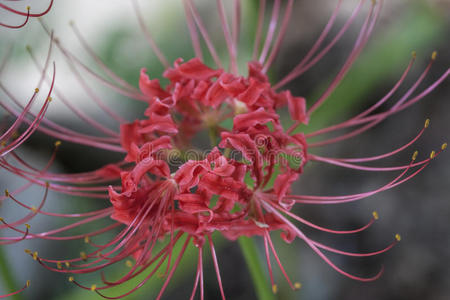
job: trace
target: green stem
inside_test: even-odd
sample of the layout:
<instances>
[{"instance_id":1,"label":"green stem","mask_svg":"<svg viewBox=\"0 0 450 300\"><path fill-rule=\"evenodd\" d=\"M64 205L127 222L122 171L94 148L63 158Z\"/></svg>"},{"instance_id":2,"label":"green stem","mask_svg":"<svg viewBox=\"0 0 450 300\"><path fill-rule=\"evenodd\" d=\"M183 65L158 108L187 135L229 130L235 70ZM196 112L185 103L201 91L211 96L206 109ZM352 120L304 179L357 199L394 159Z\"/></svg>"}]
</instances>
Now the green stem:
<instances>
[{"instance_id":1,"label":"green stem","mask_svg":"<svg viewBox=\"0 0 450 300\"><path fill-rule=\"evenodd\" d=\"M11 267L8 260L3 248L1 246L0 249L0 272L4 286L6 290L6 294L15 291L20 288L17 284L17 283L12 272L11 271ZM15 300L21 300L24 298L19 294L12 296L11 298Z\"/></svg>"},{"instance_id":2,"label":"green stem","mask_svg":"<svg viewBox=\"0 0 450 300\"><path fill-rule=\"evenodd\" d=\"M253 239L244 236L239 238L239 243L249 270L251 275L254 286L259 300L274 300L275 297L271 289L271 286L266 277L261 262L258 251Z\"/></svg>"}]
</instances>

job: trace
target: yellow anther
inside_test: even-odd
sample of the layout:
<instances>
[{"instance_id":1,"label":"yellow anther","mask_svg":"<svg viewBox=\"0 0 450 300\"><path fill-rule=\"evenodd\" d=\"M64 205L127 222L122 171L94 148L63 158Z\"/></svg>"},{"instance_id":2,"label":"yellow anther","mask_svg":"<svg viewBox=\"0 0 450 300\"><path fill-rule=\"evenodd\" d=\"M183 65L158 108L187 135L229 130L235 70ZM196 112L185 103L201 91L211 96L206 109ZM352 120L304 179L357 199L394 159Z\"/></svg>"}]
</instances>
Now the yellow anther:
<instances>
[{"instance_id":1,"label":"yellow anther","mask_svg":"<svg viewBox=\"0 0 450 300\"><path fill-rule=\"evenodd\" d=\"M47 180L45 183L46 188L47 188L51 185L50 184Z\"/></svg>"},{"instance_id":2,"label":"yellow anther","mask_svg":"<svg viewBox=\"0 0 450 300\"><path fill-rule=\"evenodd\" d=\"M69 282L73 282L74 281L74 277L72 276L71 275L68 279Z\"/></svg>"},{"instance_id":3,"label":"yellow anther","mask_svg":"<svg viewBox=\"0 0 450 300\"><path fill-rule=\"evenodd\" d=\"M273 284L272 287L272 291L275 295L276 294L278 290L278 286L275 284Z\"/></svg>"},{"instance_id":4,"label":"yellow anther","mask_svg":"<svg viewBox=\"0 0 450 300\"><path fill-rule=\"evenodd\" d=\"M417 151L415 151L412 156L412 160L415 161L417 158L419 152Z\"/></svg>"},{"instance_id":5,"label":"yellow anther","mask_svg":"<svg viewBox=\"0 0 450 300\"><path fill-rule=\"evenodd\" d=\"M84 241L87 245L90 241L90 237L89 236L85 236L84 239Z\"/></svg>"},{"instance_id":6,"label":"yellow anther","mask_svg":"<svg viewBox=\"0 0 450 300\"><path fill-rule=\"evenodd\" d=\"M126 260L125 264L127 264L125 265L130 268L134 265L133 264L131 260Z\"/></svg>"},{"instance_id":7,"label":"yellow anther","mask_svg":"<svg viewBox=\"0 0 450 300\"><path fill-rule=\"evenodd\" d=\"M66 261L65 264L65 265L68 269L70 266L70 262Z\"/></svg>"},{"instance_id":8,"label":"yellow anther","mask_svg":"<svg viewBox=\"0 0 450 300\"><path fill-rule=\"evenodd\" d=\"M38 259L38 252L37 251L33 252L32 256L33 254L33 259L36 260Z\"/></svg>"},{"instance_id":9,"label":"yellow anther","mask_svg":"<svg viewBox=\"0 0 450 300\"><path fill-rule=\"evenodd\" d=\"M395 238L398 242L401 241L401 237L400 234L396 234L395 237Z\"/></svg>"},{"instance_id":10,"label":"yellow anther","mask_svg":"<svg viewBox=\"0 0 450 300\"><path fill-rule=\"evenodd\" d=\"M62 269L62 266L61 262L57 262L56 265L57 265L57 269Z\"/></svg>"},{"instance_id":11,"label":"yellow anther","mask_svg":"<svg viewBox=\"0 0 450 300\"><path fill-rule=\"evenodd\" d=\"M417 54L416 51L412 51L411 55L413 56L411 57L415 59Z\"/></svg>"},{"instance_id":12,"label":"yellow anther","mask_svg":"<svg viewBox=\"0 0 450 300\"><path fill-rule=\"evenodd\" d=\"M83 250L81 253L80 251L80 256L83 260L87 260L87 256L85 252Z\"/></svg>"},{"instance_id":13,"label":"yellow anther","mask_svg":"<svg viewBox=\"0 0 450 300\"><path fill-rule=\"evenodd\" d=\"M302 284L298 282L295 282L294 284L294 288L298 290L299 289L302 287Z\"/></svg>"},{"instance_id":14,"label":"yellow anther","mask_svg":"<svg viewBox=\"0 0 450 300\"><path fill-rule=\"evenodd\" d=\"M372 214L374 219L377 220L379 219L379 215L378 215L377 211L373 211L373 213Z\"/></svg>"},{"instance_id":15,"label":"yellow anther","mask_svg":"<svg viewBox=\"0 0 450 300\"><path fill-rule=\"evenodd\" d=\"M62 143L62 142L58 140L58 142L57 140L54 144L55 147L59 147Z\"/></svg>"},{"instance_id":16,"label":"yellow anther","mask_svg":"<svg viewBox=\"0 0 450 300\"><path fill-rule=\"evenodd\" d=\"M35 93L38 93L39 92L39 88L35 88Z\"/></svg>"},{"instance_id":17,"label":"yellow anther","mask_svg":"<svg viewBox=\"0 0 450 300\"><path fill-rule=\"evenodd\" d=\"M441 150L445 150L447 147L448 146L447 143L443 143L441 147Z\"/></svg>"},{"instance_id":18,"label":"yellow anther","mask_svg":"<svg viewBox=\"0 0 450 300\"><path fill-rule=\"evenodd\" d=\"M91 291L95 291L96 289L96 285L94 284L92 285L91 286Z\"/></svg>"},{"instance_id":19,"label":"yellow anther","mask_svg":"<svg viewBox=\"0 0 450 300\"><path fill-rule=\"evenodd\" d=\"M435 151L433 150L430 154L430 159L434 159L436 155Z\"/></svg>"},{"instance_id":20,"label":"yellow anther","mask_svg":"<svg viewBox=\"0 0 450 300\"><path fill-rule=\"evenodd\" d=\"M26 7L27 11L28 11L32 8L29 6Z\"/></svg>"},{"instance_id":21,"label":"yellow anther","mask_svg":"<svg viewBox=\"0 0 450 300\"><path fill-rule=\"evenodd\" d=\"M28 229L30 229L31 226L29 224L25 224L25 227Z\"/></svg>"},{"instance_id":22,"label":"yellow anther","mask_svg":"<svg viewBox=\"0 0 450 300\"><path fill-rule=\"evenodd\" d=\"M0 217L0 222L3 222L4 220L4 218Z\"/></svg>"},{"instance_id":23,"label":"yellow anther","mask_svg":"<svg viewBox=\"0 0 450 300\"><path fill-rule=\"evenodd\" d=\"M32 212L35 213L38 211L36 207L34 206L32 206L31 209Z\"/></svg>"},{"instance_id":24,"label":"yellow anther","mask_svg":"<svg viewBox=\"0 0 450 300\"><path fill-rule=\"evenodd\" d=\"M32 251L28 249L24 249L24 252L27 254L31 254Z\"/></svg>"},{"instance_id":25,"label":"yellow anther","mask_svg":"<svg viewBox=\"0 0 450 300\"><path fill-rule=\"evenodd\" d=\"M10 195L9 191L7 190L9 189L5 189L4 193L6 197L9 197Z\"/></svg>"},{"instance_id":26,"label":"yellow anther","mask_svg":"<svg viewBox=\"0 0 450 300\"><path fill-rule=\"evenodd\" d=\"M7 145L6 141L2 141L1 140L0 145L4 147L5 146Z\"/></svg>"},{"instance_id":27,"label":"yellow anther","mask_svg":"<svg viewBox=\"0 0 450 300\"><path fill-rule=\"evenodd\" d=\"M50 103L53 99L50 95L47 99Z\"/></svg>"},{"instance_id":28,"label":"yellow anther","mask_svg":"<svg viewBox=\"0 0 450 300\"><path fill-rule=\"evenodd\" d=\"M26 287L29 287L30 285L30 280L27 280L26 283Z\"/></svg>"},{"instance_id":29,"label":"yellow anther","mask_svg":"<svg viewBox=\"0 0 450 300\"><path fill-rule=\"evenodd\" d=\"M436 59L437 55L437 51L433 51L432 56L431 54L431 59L434 60Z\"/></svg>"},{"instance_id":30,"label":"yellow anther","mask_svg":"<svg viewBox=\"0 0 450 300\"><path fill-rule=\"evenodd\" d=\"M428 128L430 123L430 119L426 119L424 126L426 128Z\"/></svg>"}]
</instances>

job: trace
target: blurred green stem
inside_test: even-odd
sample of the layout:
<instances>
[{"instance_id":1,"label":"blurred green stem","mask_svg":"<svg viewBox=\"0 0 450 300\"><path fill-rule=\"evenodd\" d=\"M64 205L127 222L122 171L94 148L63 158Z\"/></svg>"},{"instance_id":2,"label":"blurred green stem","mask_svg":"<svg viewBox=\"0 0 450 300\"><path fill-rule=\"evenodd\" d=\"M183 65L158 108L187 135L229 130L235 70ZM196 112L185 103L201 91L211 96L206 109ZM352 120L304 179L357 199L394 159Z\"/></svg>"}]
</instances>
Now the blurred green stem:
<instances>
[{"instance_id":1,"label":"blurred green stem","mask_svg":"<svg viewBox=\"0 0 450 300\"><path fill-rule=\"evenodd\" d=\"M4 253L4 248L0 247L0 272L4 286L6 290L6 294L15 291L19 288L11 270L11 268L5 252ZM17 300L21 300L24 298L19 294L12 296L11 299Z\"/></svg>"},{"instance_id":2,"label":"blurred green stem","mask_svg":"<svg viewBox=\"0 0 450 300\"><path fill-rule=\"evenodd\" d=\"M239 238L239 243L249 270L251 275L255 290L259 300L274 300L275 298L273 292L272 294L271 286L264 274L266 273L263 270L257 248L253 239L244 236Z\"/></svg>"}]
</instances>

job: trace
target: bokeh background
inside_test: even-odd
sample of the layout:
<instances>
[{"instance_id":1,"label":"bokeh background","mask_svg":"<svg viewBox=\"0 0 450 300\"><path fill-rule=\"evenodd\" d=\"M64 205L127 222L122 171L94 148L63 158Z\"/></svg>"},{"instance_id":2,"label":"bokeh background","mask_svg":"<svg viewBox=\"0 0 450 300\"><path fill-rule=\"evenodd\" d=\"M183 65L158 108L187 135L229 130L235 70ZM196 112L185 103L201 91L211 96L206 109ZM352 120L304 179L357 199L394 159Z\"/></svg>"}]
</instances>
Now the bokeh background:
<instances>
[{"instance_id":1,"label":"bokeh background","mask_svg":"<svg viewBox=\"0 0 450 300\"><path fill-rule=\"evenodd\" d=\"M278 271L279 292L276 299L448 299L450 295L450 248L449 155L445 152L418 176L397 188L352 204L323 206L297 206L296 213L321 225L344 229L362 226L376 209L381 219L367 231L347 237L329 235L301 228L317 240L350 251L368 251L381 248L391 242L395 233L402 234L402 242L388 253L372 258L348 258L330 254L332 260L349 272L362 275L375 274L383 264L386 272L378 281L370 283L360 283L344 277L331 269L300 240L286 246L274 233L277 248L289 274L303 285L300 291L291 291ZM434 49L438 51L438 58L418 91L422 91L450 67L450 1L444 0L386 1L376 29L365 50L345 79L323 107L315 114L305 132L341 121L356 114L385 95L400 76L409 61L412 50L417 51L417 62L402 89L393 98L398 99L424 70ZM75 1L56 1L52 11L43 19L66 47L94 70L98 69L68 25L72 19L89 44L109 67L136 87L140 68L147 67L152 78L160 78L163 69L143 37L130 1L110 0L79 0ZM385 162L388 166L408 162L415 149L419 150L422 159L448 139L450 124L450 86L448 80L414 107L392 117L367 133L350 140L311 151L332 157L368 156L387 152L406 143L421 129L426 118L431 118L431 126L415 146ZM24 247L34 250L47 257L62 257L75 256L86 247L82 241L63 243L47 241L29 241L3 248L2 270L9 267L10 276L1 275L0 294L6 293L12 285L19 287L29 278L33 285L15 299L99 299L95 293L82 290L67 282L66 276L47 271L23 252ZM0 29L0 57L8 57L7 65L0 76L0 83L24 103L30 96L39 80L39 73L25 47L29 45L40 64L44 63L50 39L34 18L21 30ZM326 23L337 1L321 0L296 0L292 19L281 51L269 75L275 81L290 70L307 52ZM295 193L324 195L357 193L382 185L394 177L393 173L371 173L348 170L310 162L294 189ZM181 3L177 0L139 1L147 26L169 60L193 57ZM330 53L314 68L287 86L296 95L304 95L311 104L329 84L344 62L351 48L364 15L364 10L356 23ZM257 299L238 244L226 241L217 236L218 254L226 295L231 299ZM66 98L100 122L116 130L118 126L101 112L79 84L61 52L55 48L51 57L57 68L56 85ZM79 172L92 170L109 162L120 160L121 156L64 142L53 168L55 172ZM82 72L84 78L95 92L110 106L130 120L140 117L145 107L141 104L118 95ZM166 299L185 299L189 297L194 278L195 255L192 251L183 261L166 293ZM241 70L245 73L245 63L251 54L258 1L243 0L241 47L239 53ZM86 211L109 205L106 201L72 198L52 192L46 205L47 210L65 212ZM43 166L51 154L54 140L36 132L18 152L37 166ZM217 47L226 59L225 46L213 1L196 1ZM55 97L47 115L51 120L80 131L91 132L91 128L77 118ZM218 287L210 260L206 259L206 299L219 299ZM128 299L152 299L164 281L156 278ZM32 222L33 230L50 229L62 225L63 221L52 218L37 218ZM10 201L3 201L0 214L14 220L25 213ZM332 38L348 17L357 1L345 0ZM43 188L33 188L20 195L20 199L30 204L37 203L42 198ZM12 189L21 185L20 179L0 171L0 188ZM48 0L19 2L21 9L30 3L33 10L39 11L46 7ZM100 283L99 274L79 277L85 283ZM20 20L0 10L0 20L11 22ZM107 271L112 276L124 271L125 266L117 266ZM4 91L0 91L0 101L10 101ZM7 123L12 121L2 110L2 122Z\"/></svg>"}]
</instances>

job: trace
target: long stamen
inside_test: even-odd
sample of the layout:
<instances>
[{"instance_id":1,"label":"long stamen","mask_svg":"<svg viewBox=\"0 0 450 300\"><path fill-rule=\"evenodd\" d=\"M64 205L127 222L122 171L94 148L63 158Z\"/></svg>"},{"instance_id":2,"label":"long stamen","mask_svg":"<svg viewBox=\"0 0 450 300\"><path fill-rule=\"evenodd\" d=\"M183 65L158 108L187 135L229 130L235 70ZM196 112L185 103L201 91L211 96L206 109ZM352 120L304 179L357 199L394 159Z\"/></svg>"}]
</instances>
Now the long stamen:
<instances>
[{"instance_id":1,"label":"long stamen","mask_svg":"<svg viewBox=\"0 0 450 300\"><path fill-rule=\"evenodd\" d=\"M16 295L20 293L30 286L30 280L27 280L25 286L20 289L16 291L9 293L8 294L0 295L0 298L6 298Z\"/></svg>"},{"instance_id":2,"label":"long stamen","mask_svg":"<svg viewBox=\"0 0 450 300\"><path fill-rule=\"evenodd\" d=\"M279 31L278 36L272 49L271 53L264 66L262 70L265 74L270 67L278 53L281 46L281 44L285 35L289 21L291 17L292 9L294 0L289 0L287 5L285 9L285 15L284 13L282 24Z\"/></svg>"},{"instance_id":3,"label":"long stamen","mask_svg":"<svg viewBox=\"0 0 450 300\"><path fill-rule=\"evenodd\" d=\"M190 0L184 0L188 5L190 8L195 21L199 30L202 35L205 42L214 61L216 65L220 68L222 68L222 65L220 59L208 34L206 28L203 23L197 10L194 3Z\"/></svg>"},{"instance_id":4,"label":"long stamen","mask_svg":"<svg viewBox=\"0 0 450 300\"><path fill-rule=\"evenodd\" d=\"M203 269L202 258L202 247L199 247L198 249L198 253L197 272L195 278L194 286L192 289L191 298L188 299L193 300L194 300L195 294L197 291L198 283L200 280L200 274L202 267Z\"/></svg>"},{"instance_id":5,"label":"long stamen","mask_svg":"<svg viewBox=\"0 0 450 300\"><path fill-rule=\"evenodd\" d=\"M258 16L258 20L257 24L255 37L253 51L252 60L256 60L260 46L261 41L262 31L264 23L265 8L266 4L266 0L260 0L259 3Z\"/></svg>"},{"instance_id":6,"label":"long stamen","mask_svg":"<svg viewBox=\"0 0 450 300\"><path fill-rule=\"evenodd\" d=\"M279 212L272 208L267 204L263 204L265 208L269 211L273 213L282 221L287 225L296 233L298 237L304 240L317 255L325 262L335 270L341 274L349 278L360 281L364 282L368 282L373 281L377 279L382 275L384 268L382 267L380 271L375 275L371 277L362 277L353 275L343 270L335 265L328 257L324 255L312 241L307 237L295 226L291 223L283 216Z\"/></svg>"},{"instance_id":7,"label":"long stamen","mask_svg":"<svg viewBox=\"0 0 450 300\"><path fill-rule=\"evenodd\" d=\"M216 273L217 278L222 299L222 300L226 300L222 284L220 272L219 268L216 254L214 246L212 240L212 238L209 234L208 236L208 240L210 248L211 254L213 261L214 266Z\"/></svg>"},{"instance_id":8,"label":"long stamen","mask_svg":"<svg viewBox=\"0 0 450 300\"><path fill-rule=\"evenodd\" d=\"M230 69L233 74L237 74L238 73L236 55L237 55L236 50L236 45L233 41L233 37L231 35L225 11L222 0L217 0L217 5L220 19L221 19L222 28L226 42L229 54L230 62Z\"/></svg>"},{"instance_id":9,"label":"long stamen","mask_svg":"<svg viewBox=\"0 0 450 300\"><path fill-rule=\"evenodd\" d=\"M146 25L140 12L141 10L138 5L138 1L137 0L133 0L132 2L134 11L138 20L139 25L147 41L154 52L162 64L165 68L169 68L169 64L166 58L162 52L156 44L151 34L148 30Z\"/></svg>"},{"instance_id":10,"label":"long stamen","mask_svg":"<svg viewBox=\"0 0 450 300\"><path fill-rule=\"evenodd\" d=\"M29 15L31 17L40 17L48 13L52 7L53 3L54 0L50 0L49 6L48 6L46 10L45 10L40 13L36 13L22 12L14 9L4 4L0 3L0 8L11 12L18 15L25 16Z\"/></svg>"},{"instance_id":11,"label":"long stamen","mask_svg":"<svg viewBox=\"0 0 450 300\"><path fill-rule=\"evenodd\" d=\"M354 47L340 71L333 81L322 95L307 111L307 115L311 115L317 108L319 108L341 81L348 71L364 47L367 41L373 27L377 19L379 11L381 10L381 0L379 6L378 4L378 9L373 12L374 8L374 3L371 7L366 18L355 43ZM309 67L305 66L305 70Z\"/></svg>"},{"instance_id":12,"label":"long stamen","mask_svg":"<svg viewBox=\"0 0 450 300\"><path fill-rule=\"evenodd\" d=\"M27 6L27 11L26 18L23 23L22 23L18 25L11 25L3 23L0 22L0 26L1 26L12 29L18 29L23 27L28 23L30 16L30 6Z\"/></svg>"},{"instance_id":13,"label":"long stamen","mask_svg":"<svg viewBox=\"0 0 450 300\"><path fill-rule=\"evenodd\" d=\"M279 14L281 2L280 0L275 0L273 6L271 19L269 25L267 32L266 39L264 44L263 49L259 58L259 61L262 65L266 59L267 56L270 48L277 25Z\"/></svg>"},{"instance_id":14,"label":"long stamen","mask_svg":"<svg viewBox=\"0 0 450 300\"><path fill-rule=\"evenodd\" d=\"M192 44L196 57L203 61L203 56L199 37L193 18L192 13L186 1L183 1L183 4L186 18L186 22L188 26L190 34L190 36Z\"/></svg>"}]
</instances>

